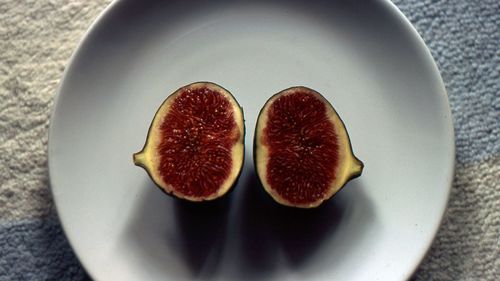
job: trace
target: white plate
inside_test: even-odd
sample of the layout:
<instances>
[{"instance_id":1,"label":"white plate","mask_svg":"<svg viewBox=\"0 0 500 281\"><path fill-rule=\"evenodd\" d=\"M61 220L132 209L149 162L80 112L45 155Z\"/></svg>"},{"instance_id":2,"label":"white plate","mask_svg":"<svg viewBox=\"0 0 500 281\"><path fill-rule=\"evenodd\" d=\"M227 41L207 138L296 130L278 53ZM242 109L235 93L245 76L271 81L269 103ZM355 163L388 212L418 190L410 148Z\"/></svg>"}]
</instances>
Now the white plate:
<instances>
[{"instance_id":1,"label":"white plate","mask_svg":"<svg viewBox=\"0 0 500 281\"><path fill-rule=\"evenodd\" d=\"M71 244L89 274L97 280L181 280L194 279L241 280L401 280L410 276L430 246L445 210L453 172L454 154L453 132L447 98L440 75L425 45L403 15L388 1L294 1L255 2L233 1L125 1L113 3L88 32L69 65L60 88L51 122L49 152L50 174L54 197L62 224ZM246 162L239 183L229 198L208 206L192 206L167 197L153 185L144 171L132 164L132 153L141 149L153 114L166 96L182 85L199 80L213 81L229 89L244 108L246 120ZM255 177L252 162L252 139L257 113L269 96L292 85L304 85L322 92L334 105L348 127L355 153L366 165L363 175L350 183L335 197L321 208L311 211L298 211L279 207L263 193Z\"/></svg>"}]
</instances>

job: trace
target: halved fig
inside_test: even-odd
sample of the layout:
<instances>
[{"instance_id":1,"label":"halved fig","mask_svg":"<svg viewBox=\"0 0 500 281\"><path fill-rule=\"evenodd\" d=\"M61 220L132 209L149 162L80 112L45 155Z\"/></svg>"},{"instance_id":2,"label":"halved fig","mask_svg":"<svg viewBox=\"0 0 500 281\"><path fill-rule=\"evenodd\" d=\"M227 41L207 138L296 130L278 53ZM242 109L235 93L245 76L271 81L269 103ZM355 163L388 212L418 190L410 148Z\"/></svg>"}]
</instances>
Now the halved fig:
<instances>
[{"instance_id":1,"label":"halved fig","mask_svg":"<svg viewBox=\"0 0 500 281\"><path fill-rule=\"evenodd\" d=\"M257 120L254 144L254 159L257 173L265 190L274 200L283 205L302 208L313 208L330 198L344 186L350 179L360 176L364 166L362 162L353 155L349 137L344 124L330 103L320 93L305 87L293 87L282 91L271 97L266 103L262 109Z\"/></svg>"},{"instance_id":2,"label":"halved fig","mask_svg":"<svg viewBox=\"0 0 500 281\"><path fill-rule=\"evenodd\" d=\"M152 180L165 192L179 198L191 201L203 201L212 200L220 197L229 191L235 183L241 171L244 158L244 126L243 111L233 96L222 87L210 82L197 82L180 88L168 97L162 104L155 115L149 130L145 146L141 151L132 155L135 165L143 167L148 173Z\"/></svg>"}]
</instances>

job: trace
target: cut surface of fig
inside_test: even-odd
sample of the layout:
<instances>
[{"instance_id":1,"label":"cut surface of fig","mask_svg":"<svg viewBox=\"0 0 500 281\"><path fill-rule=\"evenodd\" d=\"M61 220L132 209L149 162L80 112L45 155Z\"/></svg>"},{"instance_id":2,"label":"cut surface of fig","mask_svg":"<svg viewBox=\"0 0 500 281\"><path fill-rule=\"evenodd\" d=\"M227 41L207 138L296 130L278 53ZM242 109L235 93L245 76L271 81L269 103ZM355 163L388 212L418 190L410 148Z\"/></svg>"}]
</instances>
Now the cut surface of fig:
<instances>
[{"instance_id":1,"label":"cut surface of fig","mask_svg":"<svg viewBox=\"0 0 500 281\"><path fill-rule=\"evenodd\" d=\"M360 175L364 164L353 155L349 138L345 126L332 106L322 95L311 89L304 87L294 87L285 90L271 97L264 106L259 115L256 127L254 150L254 158L257 172L264 188L278 203L288 206L304 208L316 207L339 191L349 180Z\"/></svg>"},{"instance_id":2,"label":"cut surface of fig","mask_svg":"<svg viewBox=\"0 0 500 281\"><path fill-rule=\"evenodd\" d=\"M145 146L141 152L134 154L134 163L146 170L154 182L164 191L177 197L191 201L201 201L212 200L222 196L231 189L239 175L243 164L244 152L244 128L243 113L240 106L231 94L223 88L213 83L207 82L198 82L180 88L167 98L157 111L149 130Z\"/></svg>"}]
</instances>

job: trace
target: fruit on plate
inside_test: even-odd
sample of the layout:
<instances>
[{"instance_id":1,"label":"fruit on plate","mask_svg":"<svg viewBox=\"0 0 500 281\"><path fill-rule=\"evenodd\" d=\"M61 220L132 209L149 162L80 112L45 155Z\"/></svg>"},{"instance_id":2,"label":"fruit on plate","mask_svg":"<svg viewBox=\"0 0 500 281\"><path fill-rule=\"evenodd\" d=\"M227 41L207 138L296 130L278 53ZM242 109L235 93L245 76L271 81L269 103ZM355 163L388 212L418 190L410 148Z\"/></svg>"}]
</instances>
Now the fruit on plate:
<instances>
[{"instance_id":1,"label":"fruit on plate","mask_svg":"<svg viewBox=\"0 0 500 281\"><path fill-rule=\"evenodd\" d=\"M316 207L339 191L348 181L361 175L364 166L362 162L353 155L350 140L345 125L333 107L321 94L309 88L299 86L286 89L271 97L262 108L257 121L254 139L254 160L258 176L265 190L274 200L283 205L301 208L312 208Z\"/></svg>"},{"instance_id":2,"label":"fruit on plate","mask_svg":"<svg viewBox=\"0 0 500 281\"><path fill-rule=\"evenodd\" d=\"M197 82L182 87L166 98L156 113L150 126L144 148L139 152L133 155L134 164L145 169L153 181L166 193L185 200L198 202L212 200L220 197L227 193L235 184L242 169L244 157L244 139L245 129L242 109L230 92L220 86L210 82Z\"/></svg>"}]
</instances>

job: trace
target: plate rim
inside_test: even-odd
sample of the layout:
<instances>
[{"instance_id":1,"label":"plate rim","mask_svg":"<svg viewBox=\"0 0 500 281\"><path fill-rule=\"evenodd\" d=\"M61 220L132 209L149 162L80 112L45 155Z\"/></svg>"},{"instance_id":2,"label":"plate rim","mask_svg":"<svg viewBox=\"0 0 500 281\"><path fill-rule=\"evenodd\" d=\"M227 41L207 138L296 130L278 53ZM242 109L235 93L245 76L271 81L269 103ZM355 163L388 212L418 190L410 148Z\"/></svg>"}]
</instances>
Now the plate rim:
<instances>
[{"instance_id":1,"label":"plate rim","mask_svg":"<svg viewBox=\"0 0 500 281\"><path fill-rule=\"evenodd\" d=\"M437 224L434 228L430 241L428 241L426 249L420 256L418 262L410 272L405 276L405 280L411 278L416 272L430 251L431 247L436 240L439 231L443 223L448 206L454 179L456 166L456 161L455 132L453 122L453 117L451 109L449 95L435 59L434 58L429 48L416 28L405 15L396 5L396 4L389 0L382 0L387 8L391 10L404 25L407 31L411 32L414 37L418 39L418 43L423 50L425 50L427 59L431 62L432 67L438 80L439 85L441 89L441 93L446 100L445 106L446 108L446 112L449 117L447 120L448 126L450 130L451 136L449 136L449 148L451 149L448 161L452 164L448 167L446 179L448 189L447 190L443 206L442 205L440 217Z\"/></svg>"}]
</instances>

